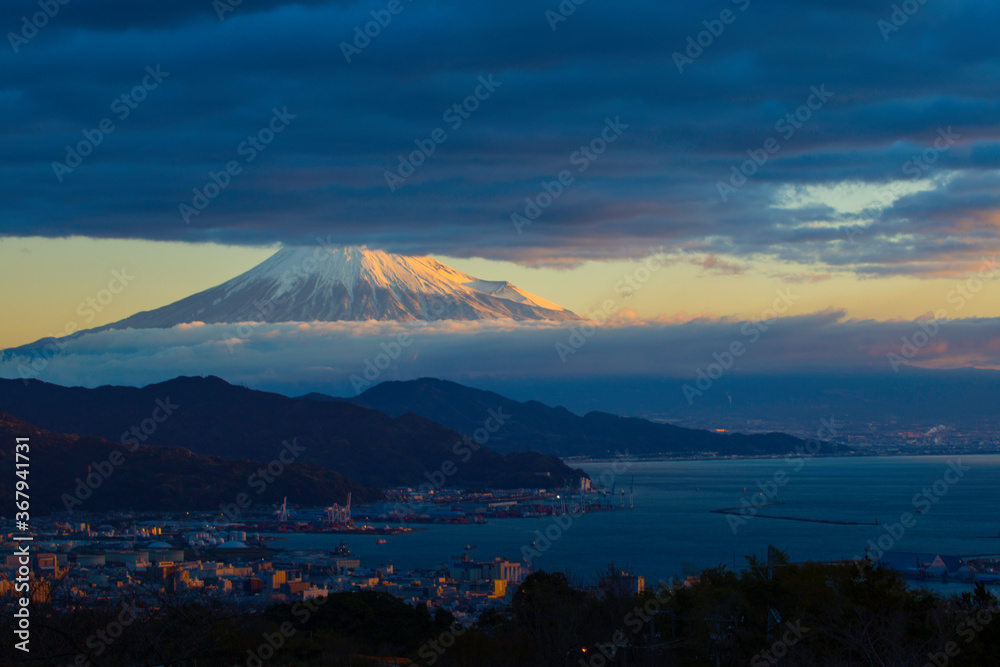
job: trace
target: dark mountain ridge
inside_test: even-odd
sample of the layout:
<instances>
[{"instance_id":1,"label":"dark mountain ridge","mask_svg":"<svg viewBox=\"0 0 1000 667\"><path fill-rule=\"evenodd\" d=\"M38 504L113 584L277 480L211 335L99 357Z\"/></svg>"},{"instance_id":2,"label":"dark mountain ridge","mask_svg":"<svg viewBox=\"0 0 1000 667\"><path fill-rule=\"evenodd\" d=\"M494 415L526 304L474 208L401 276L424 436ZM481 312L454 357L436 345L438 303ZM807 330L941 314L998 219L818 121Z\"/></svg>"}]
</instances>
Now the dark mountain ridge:
<instances>
[{"instance_id":1,"label":"dark mountain ridge","mask_svg":"<svg viewBox=\"0 0 1000 667\"><path fill-rule=\"evenodd\" d=\"M172 511L217 509L222 503L232 504L240 493L247 493L256 509L264 509L287 496L302 504L317 505L345 502L348 492L358 501L378 500L383 495L322 467L296 462L290 464L268 484L253 483L260 463L202 456L180 447L133 445L126 446L93 436L81 436L51 432L0 412L0 465L13 472L16 462L25 460L15 456L16 438L27 438L28 475L32 514L67 511L152 510ZM0 476L0 494L13 500L16 477L7 474Z\"/></svg>"},{"instance_id":2,"label":"dark mountain ridge","mask_svg":"<svg viewBox=\"0 0 1000 667\"><path fill-rule=\"evenodd\" d=\"M112 386L94 388L64 387L39 381L0 380L0 409L28 422L53 431L99 436L115 442L184 447L198 454L240 460L270 462L282 451L284 441L296 439L303 449L296 460L331 469L366 486L419 485L450 461L456 465L446 484L508 487L521 486L538 487L559 486L580 475L553 456L527 453L504 457L486 447L471 452L459 433L415 414L403 414L394 418L372 409L341 402L306 401L232 385L217 377L182 377L141 388Z\"/></svg>"},{"instance_id":3,"label":"dark mountain ridge","mask_svg":"<svg viewBox=\"0 0 1000 667\"><path fill-rule=\"evenodd\" d=\"M423 377L419 380L382 382L353 399L334 399L379 410L389 415L415 413L469 436L482 426L482 416L490 410L501 409L510 416L504 425L488 442L495 451L507 452L532 450L564 457L579 456L606 457L627 451L636 456L679 455L714 452L725 456L786 454L805 444L803 440L783 433L751 434L723 433L687 428L595 411L579 416L562 407L551 407L537 401L518 402L491 391L479 390L448 381ZM825 448L827 453L846 453L846 448L830 445ZM320 396L310 395L311 401L323 400Z\"/></svg>"}]
</instances>

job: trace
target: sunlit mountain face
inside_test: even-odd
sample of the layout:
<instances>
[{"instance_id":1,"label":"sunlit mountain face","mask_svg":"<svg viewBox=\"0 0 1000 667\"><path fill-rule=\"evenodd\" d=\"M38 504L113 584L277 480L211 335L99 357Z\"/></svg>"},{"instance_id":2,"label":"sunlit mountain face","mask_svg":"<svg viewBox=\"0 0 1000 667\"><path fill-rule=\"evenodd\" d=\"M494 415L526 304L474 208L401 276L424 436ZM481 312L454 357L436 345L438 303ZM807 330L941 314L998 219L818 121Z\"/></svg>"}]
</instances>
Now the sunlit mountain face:
<instances>
[{"instance_id":1,"label":"sunlit mountain face","mask_svg":"<svg viewBox=\"0 0 1000 667\"><path fill-rule=\"evenodd\" d=\"M578 319L574 313L523 290L506 281L486 281L460 272L429 257L408 257L362 247L314 247L286 247L256 267L222 284L155 310L139 313L103 328L166 328L189 322L220 323L243 322L318 322L341 321L492 320L496 319L561 321Z\"/></svg>"}]
</instances>

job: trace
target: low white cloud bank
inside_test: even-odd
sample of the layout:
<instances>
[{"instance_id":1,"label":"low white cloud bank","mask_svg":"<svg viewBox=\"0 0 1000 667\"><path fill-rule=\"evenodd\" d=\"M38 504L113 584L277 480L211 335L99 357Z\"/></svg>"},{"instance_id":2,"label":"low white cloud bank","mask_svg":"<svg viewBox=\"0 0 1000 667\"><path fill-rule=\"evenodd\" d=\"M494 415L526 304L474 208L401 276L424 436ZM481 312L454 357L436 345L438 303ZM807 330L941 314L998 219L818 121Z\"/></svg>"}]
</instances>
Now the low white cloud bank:
<instances>
[{"instance_id":1,"label":"low white cloud bank","mask_svg":"<svg viewBox=\"0 0 1000 667\"><path fill-rule=\"evenodd\" d=\"M181 375L216 375L234 383L291 394L315 391L351 396L378 382L429 376L460 381L478 378L519 379L627 377L693 378L730 374L872 371L890 373L909 364L929 368L1000 368L1000 318L877 322L872 320L847 320L839 310L761 322L741 322L701 319L683 323L638 321L596 325L498 322L358 322L206 325L200 323L165 329L107 331L82 336L32 353L8 351L0 365L0 378L26 377L66 385L98 386L104 384L145 385Z\"/></svg>"}]
</instances>

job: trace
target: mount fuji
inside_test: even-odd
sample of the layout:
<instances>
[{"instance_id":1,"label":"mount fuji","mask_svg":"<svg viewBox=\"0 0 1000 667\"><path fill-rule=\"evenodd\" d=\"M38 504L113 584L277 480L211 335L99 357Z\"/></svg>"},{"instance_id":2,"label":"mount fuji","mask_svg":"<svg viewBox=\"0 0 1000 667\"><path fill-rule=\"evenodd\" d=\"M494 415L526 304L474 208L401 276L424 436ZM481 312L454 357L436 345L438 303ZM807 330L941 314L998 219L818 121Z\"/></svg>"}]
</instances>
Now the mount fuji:
<instances>
[{"instance_id":1,"label":"mount fuji","mask_svg":"<svg viewBox=\"0 0 1000 667\"><path fill-rule=\"evenodd\" d=\"M362 247L285 247L259 265L233 279L160 308L139 313L113 323L75 333L71 337L108 330L169 328L183 323L202 322L206 324L355 321L369 320L394 321L473 320L535 320L564 321L581 319L577 314L504 281L482 280L459 271L429 257L408 257Z\"/></svg>"},{"instance_id":2,"label":"mount fuji","mask_svg":"<svg viewBox=\"0 0 1000 667\"><path fill-rule=\"evenodd\" d=\"M179 324L199 321L207 324L242 322L302 322L356 320L479 320L498 319L563 321L578 319L576 314L504 281L486 281L460 272L429 257L408 257L362 247L286 247L254 268L222 284L152 311L142 312L107 326L111 328L168 328Z\"/></svg>"}]
</instances>

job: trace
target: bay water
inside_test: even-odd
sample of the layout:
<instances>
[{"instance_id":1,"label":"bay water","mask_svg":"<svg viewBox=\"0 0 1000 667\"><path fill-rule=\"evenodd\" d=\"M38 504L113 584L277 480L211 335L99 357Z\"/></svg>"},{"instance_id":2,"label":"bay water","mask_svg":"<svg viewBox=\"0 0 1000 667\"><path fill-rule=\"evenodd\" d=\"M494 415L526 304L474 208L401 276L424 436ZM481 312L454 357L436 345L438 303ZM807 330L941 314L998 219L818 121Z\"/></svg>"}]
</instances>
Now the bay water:
<instances>
[{"instance_id":1,"label":"bay water","mask_svg":"<svg viewBox=\"0 0 1000 667\"><path fill-rule=\"evenodd\" d=\"M646 577L648 586L716 566L744 569L748 554L765 558L768 543L787 552L792 561L862 558L870 548L964 556L1000 554L1000 455L952 456L922 456L744 459L675 461L593 462L579 466L594 478L615 485L615 505L621 505L621 490L632 491L634 508L595 512L560 518L490 519L486 525L421 525L416 532L385 537L387 544L378 545L375 536L298 534L285 536L274 545L286 549L333 549L343 540L367 568L391 561L397 570L437 568L467 550L475 560L490 560L498 556L530 563L535 570L564 571L578 584L592 582L598 570L613 562L617 567ZM757 504L775 497L781 503L744 511L740 517L710 511ZM763 514L858 524L852 525L773 519ZM913 519L909 528L901 520L907 512Z\"/></svg>"}]
</instances>

